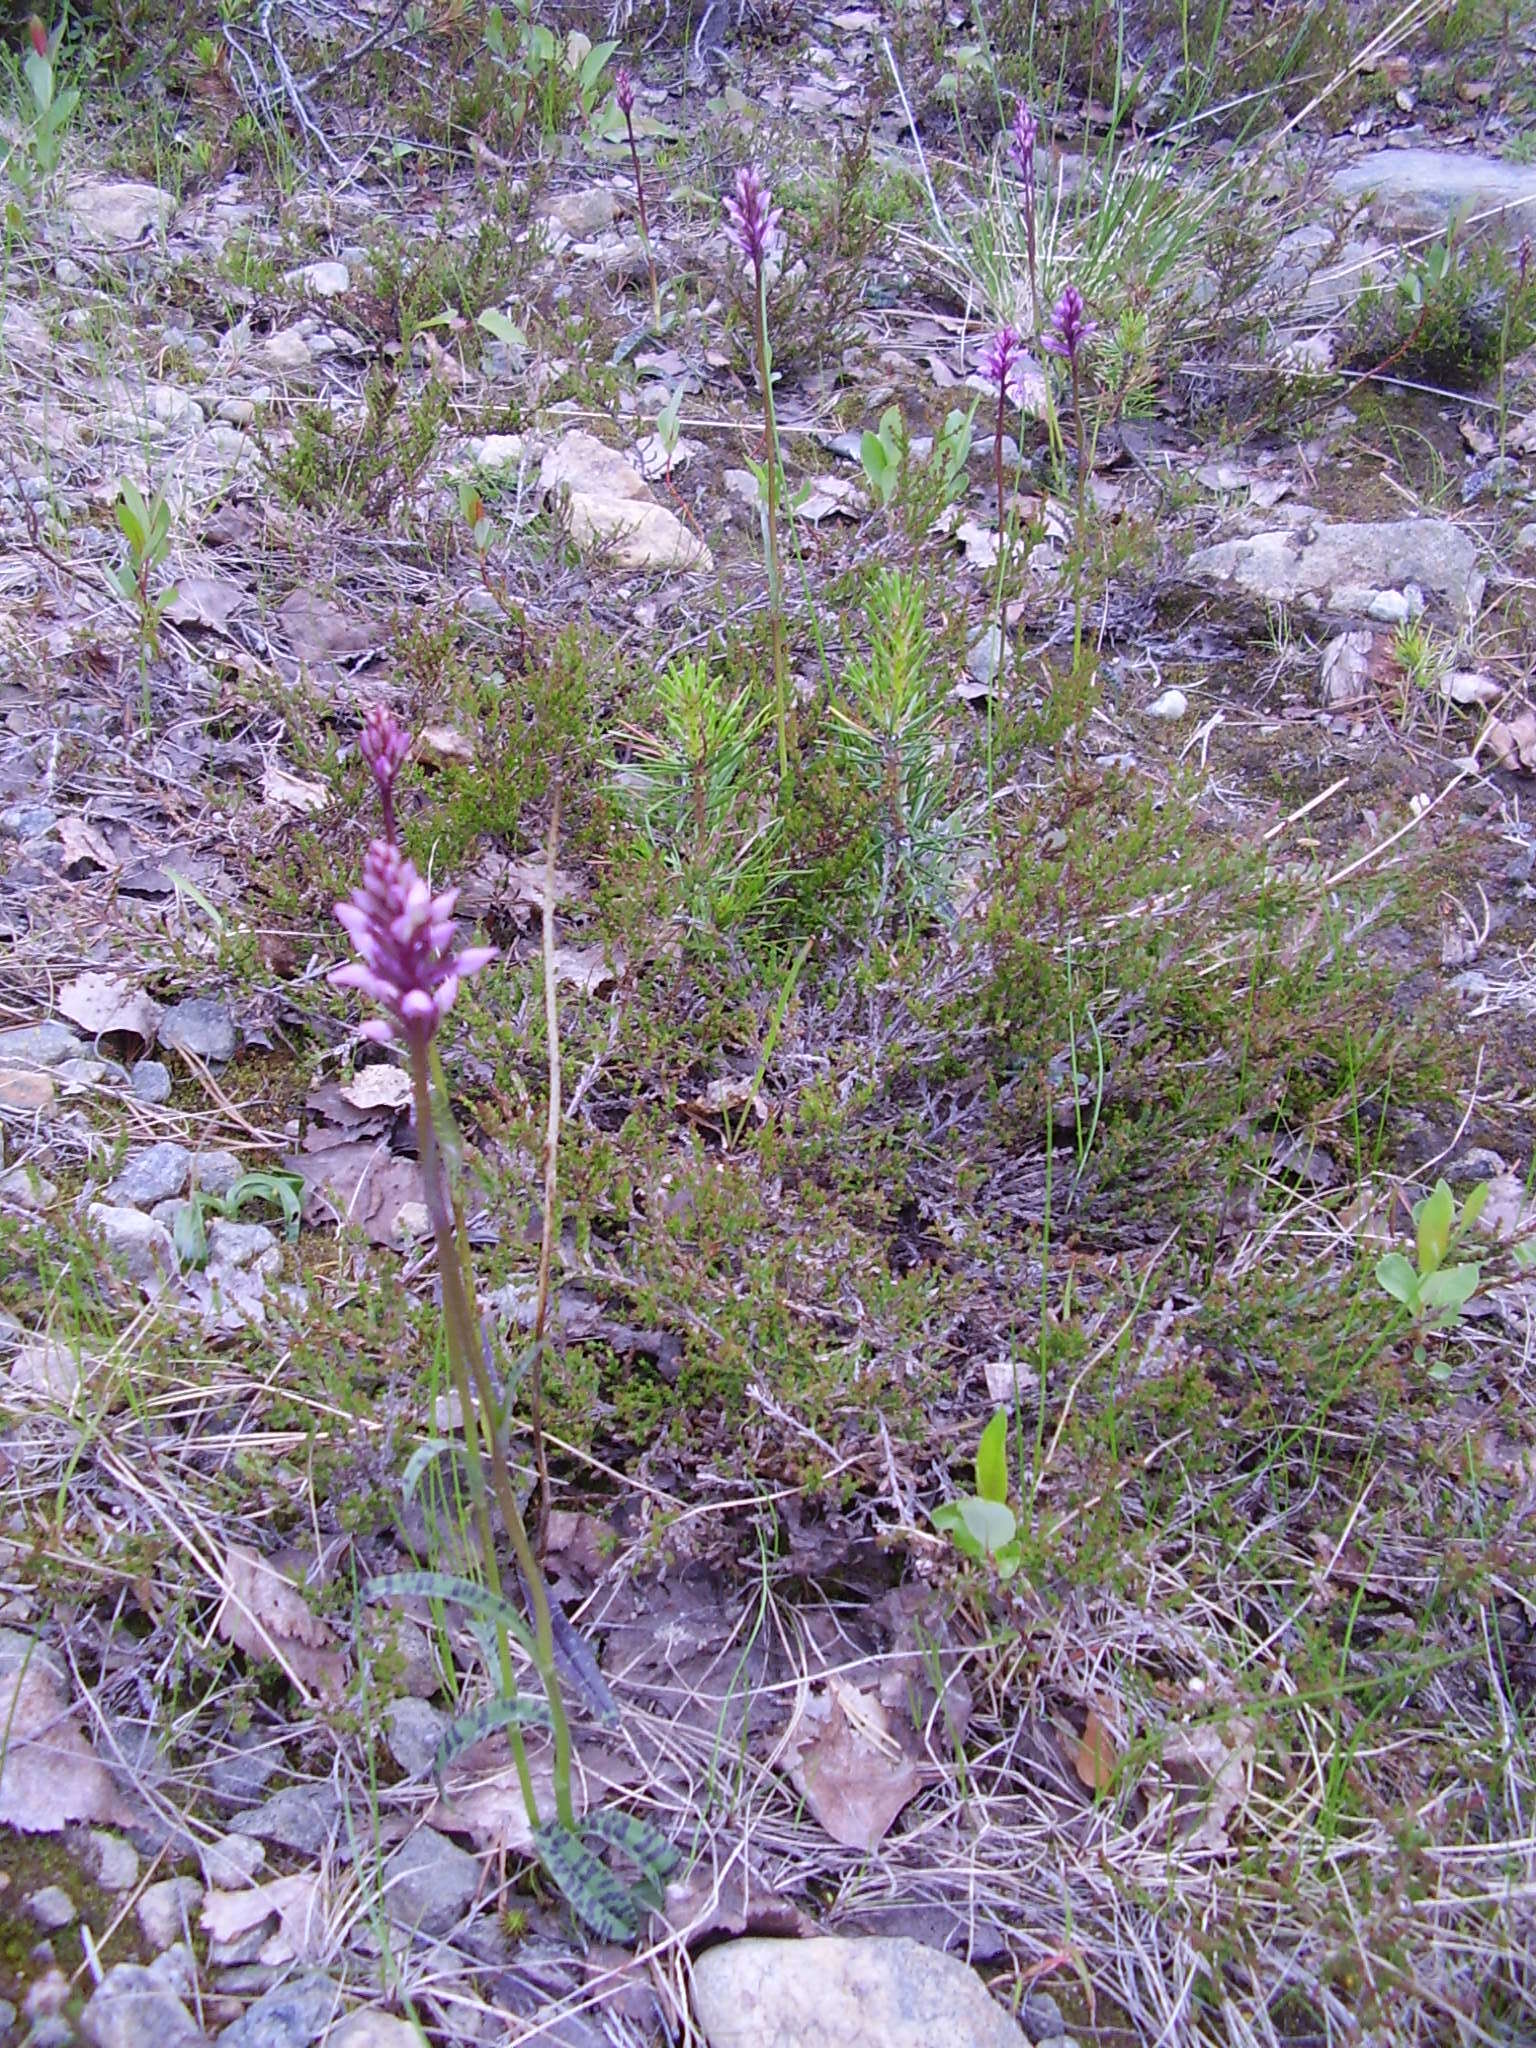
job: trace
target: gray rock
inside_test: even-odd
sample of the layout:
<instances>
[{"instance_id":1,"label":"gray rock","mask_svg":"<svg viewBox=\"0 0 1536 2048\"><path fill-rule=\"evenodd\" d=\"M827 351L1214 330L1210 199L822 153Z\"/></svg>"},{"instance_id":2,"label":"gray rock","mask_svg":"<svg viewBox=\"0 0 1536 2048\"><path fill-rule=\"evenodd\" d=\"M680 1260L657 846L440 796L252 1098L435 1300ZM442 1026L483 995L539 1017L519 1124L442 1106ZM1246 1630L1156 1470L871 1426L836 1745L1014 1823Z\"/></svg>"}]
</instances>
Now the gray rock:
<instances>
[{"instance_id":1,"label":"gray rock","mask_svg":"<svg viewBox=\"0 0 1536 2048\"><path fill-rule=\"evenodd\" d=\"M41 1209L54 1199L57 1192L56 1186L38 1173L35 1167L28 1164L19 1164L0 1174L0 1199L13 1207L31 1210Z\"/></svg>"},{"instance_id":2,"label":"gray rock","mask_svg":"<svg viewBox=\"0 0 1536 2048\"><path fill-rule=\"evenodd\" d=\"M152 231L164 232L176 207L171 195L150 184L129 180L81 180L71 185L65 193L65 205L72 221L89 240L127 245L139 241Z\"/></svg>"},{"instance_id":3,"label":"gray rock","mask_svg":"<svg viewBox=\"0 0 1536 2048\"><path fill-rule=\"evenodd\" d=\"M1310 595L1344 610L1364 610L1382 589L1412 583L1442 599L1460 620L1470 620L1480 603L1485 580L1477 567L1477 549L1470 537L1453 523L1433 518L1389 522L1343 523L1298 530L1272 530L1216 544L1192 554L1186 567L1195 580L1236 588L1265 603L1287 603Z\"/></svg>"},{"instance_id":4,"label":"gray rock","mask_svg":"<svg viewBox=\"0 0 1536 2048\"><path fill-rule=\"evenodd\" d=\"M245 1835L231 1834L210 1842L199 1843L198 1850L205 1881L213 1888L236 1889L250 1882L265 1865L267 1852L260 1841Z\"/></svg>"},{"instance_id":5,"label":"gray rock","mask_svg":"<svg viewBox=\"0 0 1536 2048\"><path fill-rule=\"evenodd\" d=\"M223 1218L213 1218L208 1226L209 1267L236 1270L255 1265L265 1272L268 1255L277 1252L277 1241L272 1231L265 1225L257 1223L243 1223ZM280 1255L269 1264L280 1265Z\"/></svg>"},{"instance_id":6,"label":"gray rock","mask_svg":"<svg viewBox=\"0 0 1536 2048\"><path fill-rule=\"evenodd\" d=\"M433 1768L439 1743L448 1724L445 1716L422 1699L406 1696L391 1703L387 1711L386 1742L394 1759L410 1777L423 1777Z\"/></svg>"},{"instance_id":7,"label":"gray rock","mask_svg":"<svg viewBox=\"0 0 1536 2048\"><path fill-rule=\"evenodd\" d=\"M1146 715L1151 718L1171 722L1179 721L1187 715L1189 707L1186 693L1175 685L1162 692L1146 706Z\"/></svg>"},{"instance_id":8,"label":"gray rock","mask_svg":"<svg viewBox=\"0 0 1536 2048\"><path fill-rule=\"evenodd\" d=\"M333 260L319 260L288 274L287 281L300 287L317 297L330 298L344 295L350 288L351 280L349 268L345 263Z\"/></svg>"},{"instance_id":9,"label":"gray rock","mask_svg":"<svg viewBox=\"0 0 1536 2048\"><path fill-rule=\"evenodd\" d=\"M979 1977L958 1959L906 1938L776 1940L756 1937L726 1942L709 1950L693 1965L695 2015L713 2048L826 2048L934 2048L1024 2048L1025 2036L1007 2012L994 2001Z\"/></svg>"},{"instance_id":10,"label":"gray rock","mask_svg":"<svg viewBox=\"0 0 1536 2048\"><path fill-rule=\"evenodd\" d=\"M1502 213L1501 228L1510 242L1536 227L1536 165L1519 165L1471 151L1412 147L1371 151L1333 173L1332 192L1345 199L1365 199L1377 220L1391 228L1430 231L1447 228L1458 213Z\"/></svg>"},{"instance_id":11,"label":"gray rock","mask_svg":"<svg viewBox=\"0 0 1536 2048\"><path fill-rule=\"evenodd\" d=\"M986 627L971 644L966 657L966 670L975 681L984 686L989 685L996 676L1002 664L1004 653L1003 633L995 623Z\"/></svg>"},{"instance_id":12,"label":"gray rock","mask_svg":"<svg viewBox=\"0 0 1536 2048\"><path fill-rule=\"evenodd\" d=\"M178 1876L148 1886L135 1904L140 1928L147 1943L158 1950L168 1949L173 1943L189 1938L204 1895L204 1887L192 1877Z\"/></svg>"},{"instance_id":13,"label":"gray rock","mask_svg":"<svg viewBox=\"0 0 1536 2048\"><path fill-rule=\"evenodd\" d=\"M171 1236L165 1226L135 1208L93 1202L88 1209L88 1220L99 1235L108 1253L122 1266L130 1279L147 1288L158 1288L168 1283L177 1273L178 1265Z\"/></svg>"},{"instance_id":14,"label":"gray rock","mask_svg":"<svg viewBox=\"0 0 1536 2048\"><path fill-rule=\"evenodd\" d=\"M169 1008L160 1022L158 1038L161 1047L173 1050L183 1050L208 1063L221 1064L233 1057L237 1046L237 1034L233 1017L227 1005L218 999L199 997L186 1000Z\"/></svg>"},{"instance_id":15,"label":"gray rock","mask_svg":"<svg viewBox=\"0 0 1536 2048\"><path fill-rule=\"evenodd\" d=\"M25 841L40 838L53 829L57 821L57 814L49 805L12 805L0 811L0 836Z\"/></svg>"},{"instance_id":16,"label":"gray rock","mask_svg":"<svg viewBox=\"0 0 1536 2048\"><path fill-rule=\"evenodd\" d=\"M1057 2001L1049 1993L1031 1992L1024 1997L1018 2013L1019 2023L1031 2040L1038 2044L1060 2035L1064 2028L1064 2021Z\"/></svg>"},{"instance_id":17,"label":"gray rock","mask_svg":"<svg viewBox=\"0 0 1536 2048\"><path fill-rule=\"evenodd\" d=\"M245 1170L237 1156L225 1150L216 1149L196 1154L191 1161L191 1177L193 1187L215 1197L225 1196Z\"/></svg>"},{"instance_id":18,"label":"gray rock","mask_svg":"<svg viewBox=\"0 0 1536 2048\"><path fill-rule=\"evenodd\" d=\"M146 1058L139 1060L131 1070L129 1083L130 1091L138 1100L151 1104L162 1104L168 1100L172 1091L171 1076L166 1066L158 1060Z\"/></svg>"},{"instance_id":19,"label":"gray rock","mask_svg":"<svg viewBox=\"0 0 1536 2048\"><path fill-rule=\"evenodd\" d=\"M222 1755L209 1768L207 1774L209 1785L219 1797L248 1806L260 1797L268 1782L283 1760L281 1747L251 1732L245 1736L231 1737L232 1753Z\"/></svg>"},{"instance_id":20,"label":"gray rock","mask_svg":"<svg viewBox=\"0 0 1536 2048\"><path fill-rule=\"evenodd\" d=\"M0 1064L12 1064L36 1067L52 1067L67 1059L84 1055L88 1049L70 1028L56 1021L0 1031Z\"/></svg>"},{"instance_id":21,"label":"gray rock","mask_svg":"<svg viewBox=\"0 0 1536 2048\"><path fill-rule=\"evenodd\" d=\"M71 1925L79 1915L76 1904L62 1887L55 1885L45 1887L30 1895L26 1901L26 1911L36 1925L51 1933Z\"/></svg>"},{"instance_id":22,"label":"gray rock","mask_svg":"<svg viewBox=\"0 0 1536 2048\"><path fill-rule=\"evenodd\" d=\"M1536 522L1530 522L1521 527L1515 537L1515 547L1520 553L1536 555Z\"/></svg>"},{"instance_id":23,"label":"gray rock","mask_svg":"<svg viewBox=\"0 0 1536 2048\"><path fill-rule=\"evenodd\" d=\"M119 1964L110 1969L85 2007L80 2020L81 2031L94 2048L199 2048L205 2038L176 1991L150 1968L133 1964Z\"/></svg>"},{"instance_id":24,"label":"gray rock","mask_svg":"<svg viewBox=\"0 0 1536 2048\"><path fill-rule=\"evenodd\" d=\"M318 1855L326 1848L336 1830L341 1807L335 1791L327 1782L282 1788L259 1807L234 1816L229 1823L231 1830L242 1835L252 1836L307 1855Z\"/></svg>"},{"instance_id":25,"label":"gray rock","mask_svg":"<svg viewBox=\"0 0 1536 2048\"><path fill-rule=\"evenodd\" d=\"M16 2006L9 2001L0 1999L0 2043L8 2042L18 2017Z\"/></svg>"},{"instance_id":26,"label":"gray rock","mask_svg":"<svg viewBox=\"0 0 1536 2048\"><path fill-rule=\"evenodd\" d=\"M156 1203L180 1197L187 1188L193 1160L186 1146L163 1140L130 1157L122 1170L106 1188L106 1196L115 1203L147 1209Z\"/></svg>"},{"instance_id":27,"label":"gray rock","mask_svg":"<svg viewBox=\"0 0 1536 2048\"><path fill-rule=\"evenodd\" d=\"M223 2029L217 2037L221 2048L307 2048L323 2034L340 2011L341 1993L337 1985L321 1973L311 1973L276 1987L256 2000L238 2020Z\"/></svg>"},{"instance_id":28,"label":"gray rock","mask_svg":"<svg viewBox=\"0 0 1536 2048\"><path fill-rule=\"evenodd\" d=\"M60 1082L73 1086L97 1086L117 1075L126 1081L126 1074L112 1062L87 1056L60 1061L53 1071Z\"/></svg>"},{"instance_id":29,"label":"gray rock","mask_svg":"<svg viewBox=\"0 0 1536 2048\"><path fill-rule=\"evenodd\" d=\"M445 1935L455 1927L477 1896L481 1874L479 1861L432 1829L423 1827L393 1853L384 1865L384 1908L392 1922L435 1936Z\"/></svg>"},{"instance_id":30,"label":"gray rock","mask_svg":"<svg viewBox=\"0 0 1536 2048\"><path fill-rule=\"evenodd\" d=\"M420 2034L405 2019L365 2006L351 2013L328 2037L327 2048L420 2048Z\"/></svg>"},{"instance_id":31,"label":"gray rock","mask_svg":"<svg viewBox=\"0 0 1536 2048\"><path fill-rule=\"evenodd\" d=\"M138 1853L121 1835L95 1828L88 1833L82 1846L81 1862L103 1892L115 1893L130 1890L138 1883L140 1864Z\"/></svg>"},{"instance_id":32,"label":"gray rock","mask_svg":"<svg viewBox=\"0 0 1536 2048\"><path fill-rule=\"evenodd\" d=\"M562 194L552 199L541 209L542 217L578 240L588 239L612 225L619 211L616 195L606 187L593 187L586 190Z\"/></svg>"}]
</instances>

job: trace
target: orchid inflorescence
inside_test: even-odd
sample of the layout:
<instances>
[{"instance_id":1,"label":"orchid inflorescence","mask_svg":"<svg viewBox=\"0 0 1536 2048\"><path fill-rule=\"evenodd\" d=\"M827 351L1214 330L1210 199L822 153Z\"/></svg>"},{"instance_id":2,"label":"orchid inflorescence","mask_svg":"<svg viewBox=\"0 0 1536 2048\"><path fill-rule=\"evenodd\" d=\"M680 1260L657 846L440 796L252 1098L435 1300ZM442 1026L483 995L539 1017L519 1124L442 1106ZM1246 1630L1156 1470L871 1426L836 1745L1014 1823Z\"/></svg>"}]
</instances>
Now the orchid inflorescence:
<instances>
[{"instance_id":1,"label":"orchid inflorescence","mask_svg":"<svg viewBox=\"0 0 1536 2048\"><path fill-rule=\"evenodd\" d=\"M1022 339L1012 327L1005 324L984 344L980 359L980 370L988 381L996 387L1001 395L1006 394L1014 370L1022 356Z\"/></svg>"},{"instance_id":2,"label":"orchid inflorescence","mask_svg":"<svg viewBox=\"0 0 1536 2048\"><path fill-rule=\"evenodd\" d=\"M454 953L456 889L434 894L409 859L387 838L370 844L360 884L350 899L337 905L335 914L352 939L360 959L334 969L329 978L334 986L354 988L379 1004L385 1014L360 1026L361 1035L378 1043L401 1038L410 1046L425 1046L434 1038L453 1003L461 982L496 958L496 947L478 946Z\"/></svg>"},{"instance_id":3,"label":"orchid inflorescence","mask_svg":"<svg viewBox=\"0 0 1536 2048\"><path fill-rule=\"evenodd\" d=\"M1035 150L1039 131L1037 120L1022 100L1017 109L1010 133L1010 150L1021 178L1027 181L1033 179Z\"/></svg>"},{"instance_id":4,"label":"orchid inflorescence","mask_svg":"<svg viewBox=\"0 0 1536 2048\"><path fill-rule=\"evenodd\" d=\"M1082 349L1098 331L1098 324L1087 317L1085 301L1076 286L1068 284L1060 295L1041 343L1047 351L1067 360L1075 374Z\"/></svg>"},{"instance_id":5,"label":"orchid inflorescence","mask_svg":"<svg viewBox=\"0 0 1536 2048\"><path fill-rule=\"evenodd\" d=\"M781 227L782 209L772 206L772 194L753 166L747 166L738 171L734 194L728 194L723 202L733 238L747 263L759 274L778 249L782 240Z\"/></svg>"},{"instance_id":6,"label":"orchid inflorescence","mask_svg":"<svg viewBox=\"0 0 1536 2048\"><path fill-rule=\"evenodd\" d=\"M379 791L383 812L385 840L393 842L396 836L393 806L394 784L410 752L413 741L386 704L372 706L366 716L359 742L359 750L373 775Z\"/></svg>"}]
</instances>

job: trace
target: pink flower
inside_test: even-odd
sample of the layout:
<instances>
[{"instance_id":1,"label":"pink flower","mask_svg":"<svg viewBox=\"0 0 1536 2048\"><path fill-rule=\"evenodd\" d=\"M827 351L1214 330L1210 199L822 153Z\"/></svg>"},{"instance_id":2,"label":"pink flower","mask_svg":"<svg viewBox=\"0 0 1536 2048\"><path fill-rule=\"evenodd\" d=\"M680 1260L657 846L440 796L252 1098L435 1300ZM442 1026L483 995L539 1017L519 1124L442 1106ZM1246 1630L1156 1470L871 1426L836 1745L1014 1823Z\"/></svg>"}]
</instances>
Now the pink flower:
<instances>
[{"instance_id":1,"label":"pink flower","mask_svg":"<svg viewBox=\"0 0 1536 2048\"><path fill-rule=\"evenodd\" d=\"M755 272L760 272L768 259L777 249L782 239L780 228L782 209L772 207L770 190L761 180L755 168L748 166L738 171L734 195L727 195L723 203L733 236L745 259Z\"/></svg>"},{"instance_id":2,"label":"pink flower","mask_svg":"<svg viewBox=\"0 0 1536 2048\"><path fill-rule=\"evenodd\" d=\"M412 739L387 705L374 705L367 713L358 747L377 782L383 808L386 840L394 841L393 787L411 748Z\"/></svg>"},{"instance_id":3,"label":"pink flower","mask_svg":"<svg viewBox=\"0 0 1536 2048\"><path fill-rule=\"evenodd\" d=\"M621 66L616 73L615 84L615 100L627 123L631 115L635 101L635 92L633 80L627 69Z\"/></svg>"},{"instance_id":4,"label":"pink flower","mask_svg":"<svg viewBox=\"0 0 1536 2048\"><path fill-rule=\"evenodd\" d=\"M334 986L354 988L380 1005L387 1015L364 1024L361 1035L381 1042L400 1037L423 1047L435 1035L454 1000L462 980L484 968L497 954L494 947L474 947L451 953L456 928L453 913L458 891L450 889L434 897L414 866L389 839L377 839L369 847L361 882L350 900L336 905L336 916L351 938L360 958L333 970L329 978Z\"/></svg>"},{"instance_id":5,"label":"pink flower","mask_svg":"<svg viewBox=\"0 0 1536 2048\"><path fill-rule=\"evenodd\" d=\"M30 39L35 54L41 59L46 60L49 54L48 44L49 40L47 29L41 19L34 15L29 18L28 26Z\"/></svg>"},{"instance_id":6,"label":"pink flower","mask_svg":"<svg viewBox=\"0 0 1536 2048\"><path fill-rule=\"evenodd\" d=\"M1063 291L1053 311L1047 329L1041 338L1042 344L1047 351L1067 359L1075 372L1081 350L1098 331L1098 325L1086 317L1085 301L1075 286L1069 284Z\"/></svg>"},{"instance_id":7,"label":"pink flower","mask_svg":"<svg viewBox=\"0 0 1536 2048\"><path fill-rule=\"evenodd\" d=\"M1033 179L1035 149L1038 136L1038 123L1022 100L1017 109L1010 133L1010 149L1021 178L1027 182Z\"/></svg>"},{"instance_id":8,"label":"pink flower","mask_svg":"<svg viewBox=\"0 0 1536 2048\"><path fill-rule=\"evenodd\" d=\"M1000 397L1006 396L1013 373L1020 359L1022 350L1021 336L1010 326L1005 324L984 344L979 365L981 372L998 390Z\"/></svg>"}]
</instances>

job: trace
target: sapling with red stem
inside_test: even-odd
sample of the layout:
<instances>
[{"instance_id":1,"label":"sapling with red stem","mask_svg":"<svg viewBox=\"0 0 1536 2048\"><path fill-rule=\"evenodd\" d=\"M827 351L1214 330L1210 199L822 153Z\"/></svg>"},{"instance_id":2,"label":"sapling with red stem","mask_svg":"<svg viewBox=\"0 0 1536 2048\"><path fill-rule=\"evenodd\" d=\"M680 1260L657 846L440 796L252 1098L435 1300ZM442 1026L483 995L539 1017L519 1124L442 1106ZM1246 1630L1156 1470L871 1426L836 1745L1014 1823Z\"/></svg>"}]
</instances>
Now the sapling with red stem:
<instances>
[{"instance_id":1,"label":"sapling with red stem","mask_svg":"<svg viewBox=\"0 0 1536 2048\"><path fill-rule=\"evenodd\" d=\"M787 795L791 786L788 685L784 613L784 587L778 527L780 492L779 446L772 385L772 359L767 316L767 267L782 245L782 210L773 206L769 189L750 165L738 171L734 194L726 196L723 203L731 234L752 275L755 307L755 354L763 405L766 452L766 496L765 547L768 573L776 722L781 792Z\"/></svg>"}]
</instances>

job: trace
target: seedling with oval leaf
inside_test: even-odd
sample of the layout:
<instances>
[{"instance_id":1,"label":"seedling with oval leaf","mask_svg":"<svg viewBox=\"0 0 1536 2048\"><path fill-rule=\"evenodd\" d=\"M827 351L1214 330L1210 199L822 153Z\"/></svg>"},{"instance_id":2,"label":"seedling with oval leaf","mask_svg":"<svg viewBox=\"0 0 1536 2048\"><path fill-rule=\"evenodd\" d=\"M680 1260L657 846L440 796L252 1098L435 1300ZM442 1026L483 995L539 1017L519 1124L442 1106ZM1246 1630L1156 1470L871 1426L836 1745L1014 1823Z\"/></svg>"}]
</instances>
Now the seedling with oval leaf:
<instances>
[{"instance_id":1,"label":"seedling with oval leaf","mask_svg":"<svg viewBox=\"0 0 1536 2048\"><path fill-rule=\"evenodd\" d=\"M999 1409L983 1431L976 1456L976 1493L941 1505L931 1513L934 1526L949 1535L959 1550L973 1562L989 1562L1003 1581L1012 1577L1019 1568L1020 1556L1016 1519L1008 1504L1007 1410Z\"/></svg>"},{"instance_id":2,"label":"seedling with oval leaf","mask_svg":"<svg viewBox=\"0 0 1536 2048\"><path fill-rule=\"evenodd\" d=\"M1482 1268L1474 1261L1447 1262L1454 1248L1479 1218L1490 1191L1486 1182L1467 1195L1458 1220L1453 1192L1443 1177L1429 1194L1414 1205L1416 1263L1400 1252L1389 1252L1377 1262L1376 1277L1383 1289L1407 1310L1417 1332L1422 1335L1455 1327L1478 1285ZM1443 1381L1452 1368L1443 1360L1429 1368L1431 1377ZM1415 1360L1423 1364L1425 1352L1422 1340L1416 1345Z\"/></svg>"}]
</instances>

